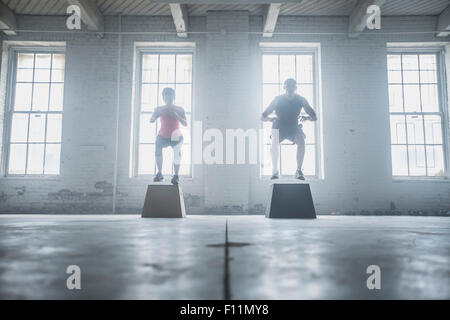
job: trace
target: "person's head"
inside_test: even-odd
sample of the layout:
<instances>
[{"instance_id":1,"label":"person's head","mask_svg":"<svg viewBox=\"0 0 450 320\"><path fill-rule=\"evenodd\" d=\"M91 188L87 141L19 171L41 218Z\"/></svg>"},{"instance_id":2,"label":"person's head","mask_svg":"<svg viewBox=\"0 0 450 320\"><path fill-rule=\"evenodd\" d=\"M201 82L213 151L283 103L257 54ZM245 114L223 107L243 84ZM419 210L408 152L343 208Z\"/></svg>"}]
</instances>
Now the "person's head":
<instances>
[{"instance_id":1,"label":"person's head","mask_svg":"<svg viewBox=\"0 0 450 320\"><path fill-rule=\"evenodd\" d=\"M174 101L175 97L175 91L173 88L167 87L168 88L164 88L162 92L163 99L167 106L168 105L172 105Z\"/></svg>"},{"instance_id":2,"label":"person's head","mask_svg":"<svg viewBox=\"0 0 450 320\"><path fill-rule=\"evenodd\" d=\"M296 92L297 88L297 84L295 79L290 78L286 80L285 79L284 86L284 90L285 90L287 94L291 94L295 92Z\"/></svg>"}]
</instances>

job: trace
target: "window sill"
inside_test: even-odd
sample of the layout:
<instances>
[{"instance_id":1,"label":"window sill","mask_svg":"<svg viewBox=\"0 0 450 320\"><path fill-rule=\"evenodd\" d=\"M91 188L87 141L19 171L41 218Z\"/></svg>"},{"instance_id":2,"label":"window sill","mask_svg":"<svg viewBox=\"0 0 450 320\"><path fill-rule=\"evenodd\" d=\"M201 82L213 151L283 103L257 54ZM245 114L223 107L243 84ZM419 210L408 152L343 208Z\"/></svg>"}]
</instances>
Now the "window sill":
<instances>
[{"instance_id":1,"label":"window sill","mask_svg":"<svg viewBox=\"0 0 450 320\"><path fill-rule=\"evenodd\" d=\"M54 181L58 181L60 180L60 176L58 175L46 176L38 175L34 176L16 175L9 175L5 176L1 176L0 179L9 180L37 180Z\"/></svg>"},{"instance_id":2,"label":"window sill","mask_svg":"<svg viewBox=\"0 0 450 320\"><path fill-rule=\"evenodd\" d=\"M392 181L395 183L410 182L420 183L423 182L429 182L446 183L450 183L450 179L447 177L435 177L437 178L429 177L393 177Z\"/></svg>"}]
</instances>

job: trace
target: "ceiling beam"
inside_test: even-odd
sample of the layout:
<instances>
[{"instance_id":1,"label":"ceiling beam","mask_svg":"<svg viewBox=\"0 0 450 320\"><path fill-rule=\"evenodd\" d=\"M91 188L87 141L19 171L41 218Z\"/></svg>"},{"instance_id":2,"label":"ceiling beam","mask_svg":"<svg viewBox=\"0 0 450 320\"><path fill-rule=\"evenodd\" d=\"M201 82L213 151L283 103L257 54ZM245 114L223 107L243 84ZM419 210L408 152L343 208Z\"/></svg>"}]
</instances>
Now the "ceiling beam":
<instances>
[{"instance_id":1,"label":"ceiling beam","mask_svg":"<svg viewBox=\"0 0 450 320\"><path fill-rule=\"evenodd\" d=\"M16 16L14 12L6 5L2 2L0 2L0 29L7 35L16 35Z\"/></svg>"},{"instance_id":2,"label":"ceiling beam","mask_svg":"<svg viewBox=\"0 0 450 320\"><path fill-rule=\"evenodd\" d=\"M437 28L438 33L437 36L440 37L445 37L450 35L450 6L448 6L440 15L438 19L438 23ZM444 31L447 30L449 31Z\"/></svg>"},{"instance_id":3,"label":"ceiling beam","mask_svg":"<svg viewBox=\"0 0 450 320\"><path fill-rule=\"evenodd\" d=\"M387 1L385 0L361 0L357 2L357 3L350 16L349 21L349 25L348 29L349 37L354 38L358 37L367 27L367 20L370 16L367 12L368 7L372 5L376 5L380 7Z\"/></svg>"},{"instance_id":4,"label":"ceiling beam","mask_svg":"<svg viewBox=\"0 0 450 320\"><path fill-rule=\"evenodd\" d=\"M264 20L263 38L264 37L272 37L273 33L275 30L276 25L278 17L280 11L281 3L272 3L267 6L265 13Z\"/></svg>"},{"instance_id":5,"label":"ceiling beam","mask_svg":"<svg viewBox=\"0 0 450 320\"><path fill-rule=\"evenodd\" d=\"M81 13L81 20L88 26L88 30L92 30L102 32L104 31L104 19L102 14L96 5L95 1L89 0L66 0L71 5L76 5L80 7Z\"/></svg>"},{"instance_id":6,"label":"ceiling beam","mask_svg":"<svg viewBox=\"0 0 450 320\"><path fill-rule=\"evenodd\" d=\"M188 17L186 5L182 5L177 3L169 3L173 19L176 29L178 37L186 38L187 37L188 25Z\"/></svg>"}]
</instances>

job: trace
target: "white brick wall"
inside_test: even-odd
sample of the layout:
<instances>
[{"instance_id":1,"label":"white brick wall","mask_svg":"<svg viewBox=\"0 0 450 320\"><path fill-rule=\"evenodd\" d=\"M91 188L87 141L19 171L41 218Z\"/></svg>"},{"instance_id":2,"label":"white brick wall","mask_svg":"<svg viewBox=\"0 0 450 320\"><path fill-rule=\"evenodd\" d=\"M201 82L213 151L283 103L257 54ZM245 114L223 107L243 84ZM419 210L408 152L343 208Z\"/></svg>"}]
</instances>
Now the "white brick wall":
<instances>
[{"instance_id":1,"label":"white brick wall","mask_svg":"<svg viewBox=\"0 0 450 320\"><path fill-rule=\"evenodd\" d=\"M256 35L215 33L190 35L188 41L196 41L195 90L195 118L204 122L204 128L259 128L260 103L258 42L266 41L320 42L322 61L322 109L325 180L310 182L319 214L326 214L336 211L388 211L392 201L399 210L450 210L450 182L421 182L415 181L393 182L391 177L389 120L386 66L386 42L403 41L437 41L431 35L385 36L364 35L357 39L349 39L345 36L277 35L270 39L263 39ZM0 178L0 213L110 213L112 208L111 186L114 170L117 69L118 48L116 35L106 34L103 39L74 32L70 34L60 33L22 33L15 37L1 36L0 40L18 40L67 41L67 51L61 175L56 179ZM269 182L259 178L259 169L257 165L231 166L198 166L194 167L194 179L183 182L188 213L261 213L266 203ZM146 185L149 181L142 178L129 178L130 147L134 41L184 41L174 35L125 35L122 40L118 180L117 210L121 213L138 213L143 203ZM247 12L211 12L205 17L191 17L190 29L194 31L262 31L262 17L248 16ZM348 19L343 17L279 17L276 32L346 32ZM123 31L174 31L172 17L123 17ZM392 18L383 18L383 31L430 31L435 27L436 17ZM18 16L19 29L64 30L65 18ZM87 144L104 145L105 151L81 151L80 146ZM117 17L106 17L106 31L117 30Z\"/></svg>"}]
</instances>

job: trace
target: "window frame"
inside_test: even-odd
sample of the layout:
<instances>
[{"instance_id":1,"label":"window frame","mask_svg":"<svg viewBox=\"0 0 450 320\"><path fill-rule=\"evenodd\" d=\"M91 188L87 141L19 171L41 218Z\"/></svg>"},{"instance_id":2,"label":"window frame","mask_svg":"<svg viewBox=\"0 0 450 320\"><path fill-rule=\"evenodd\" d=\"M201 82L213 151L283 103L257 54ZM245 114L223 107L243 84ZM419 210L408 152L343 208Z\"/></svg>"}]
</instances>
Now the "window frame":
<instances>
[{"instance_id":1,"label":"window frame","mask_svg":"<svg viewBox=\"0 0 450 320\"><path fill-rule=\"evenodd\" d=\"M388 102L389 124L389 140L391 151L391 175L393 181L448 181L450 177L449 134L448 130L449 126L449 114L448 99L446 91L447 86L445 56L445 50L441 47L394 47L388 47L386 55L386 80L389 96L389 84L387 58L390 55L406 55L411 54L418 55L428 55L432 54L436 55L437 81L438 93L439 111L435 112L391 112L389 99ZM442 176L432 176L428 175L427 155L426 147L428 145L424 140L425 152L425 165L426 175L419 176L409 175L396 176L393 174L392 161L392 148L391 115L418 115L422 116L427 115L439 115L441 119L442 138L444 173ZM405 145L408 146L408 131L406 131L406 141ZM405 84L403 81L403 71L402 74L402 88ZM410 172L409 163L408 161L408 173ZM402 94L404 98L404 92L402 89ZM421 87L421 83L419 83L419 88ZM404 100L403 105L404 108Z\"/></svg>"},{"instance_id":2,"label":"window frame","mask_svg":"<svg viewBox=\"0 0 450 320\"><path fill-rule=\"evenodd\" d=\"M140 126L141 104L142 70L142 60L144 54L188 54L192 55L192 72L191 95L191 106L190 115L191 119L188 125L190 132L191 140L190 144L191 148L190 157L190 175L179 175L185 180L190 180L194 179L193 150L192 146L194 142L192 138L193 132L193 125L195 113L194 102L195 79L196 52L194 43L187 43L167 44L163 43L159 44L155 43L141 45L137 45L135 50L135 62L134 71L135 75L134 96L134 102L132 120L132 132L130 168L130 178L138 178L147 179L155 174L138 174L139 162L139 136Z\"/></svg>"},{"instance_id":3,"label":"window frame","mask_svg":"<svg viewBox=\"0 0 450 320\"><path fill-rule=\"evenodd\" d=\"M55 174L54 173L48 174L27 174L26 171L27 165L25 168L25 173L23 174L8 173L9 167L9 157L10 153L12 122L14 113L15 91L15 87L17 72L18 55L21 53L44 54L64 54L65 58L64 73L63 105L61 111L35 111L23 112L29 114L37 113L56 114L61 114L61 127L64 119L64 107L66 76L67 55L65 46L61 45L29 46L13 45L8 48L8 56L6 82L6 92L4 114L3 145L3 150L1 159L2 163L0 170L1 170L1 178L46 179L53 179L58 178L61 174L61 159L63 140L62 136L63 130L61 132L60 152L59 163L59 173ZM47 145L46 140L43 145ZM45 157L43 166L45 166ZM28 140L26 145L29 145Z\"/></svg>"},{"instance_id":4,"label":"window frame","mask_svg":"<svg viewBox=\"0 0 450 320\"><path fill-rule=\"evenodd\" d=\"M325 176L324 171L323 129L321 101L321 65L320 44L310 43L265 43L260 43L260 50L259 63L261 72L259 76L260 104L260 113L268 106L263 106L263 87L264 83L262 78L263 72L263 56L272 54L275 55L312 55L313 92L315 103L310 102L318 117L315 127L315 161L316 173L312 176L305 176L310 180L324 180ZM280 157L279 161L280 175L282 179L293 175L282 175L282 148L280 145ZM259 148L260 146L260 160L263 161L264 144L263 139L260 139ZM259 167L259 177L264 180L269 179L271 175L264 175L261 165ZM264 130L264 125L262 122L259 129Z\"/></svg>"}]
</instances>

